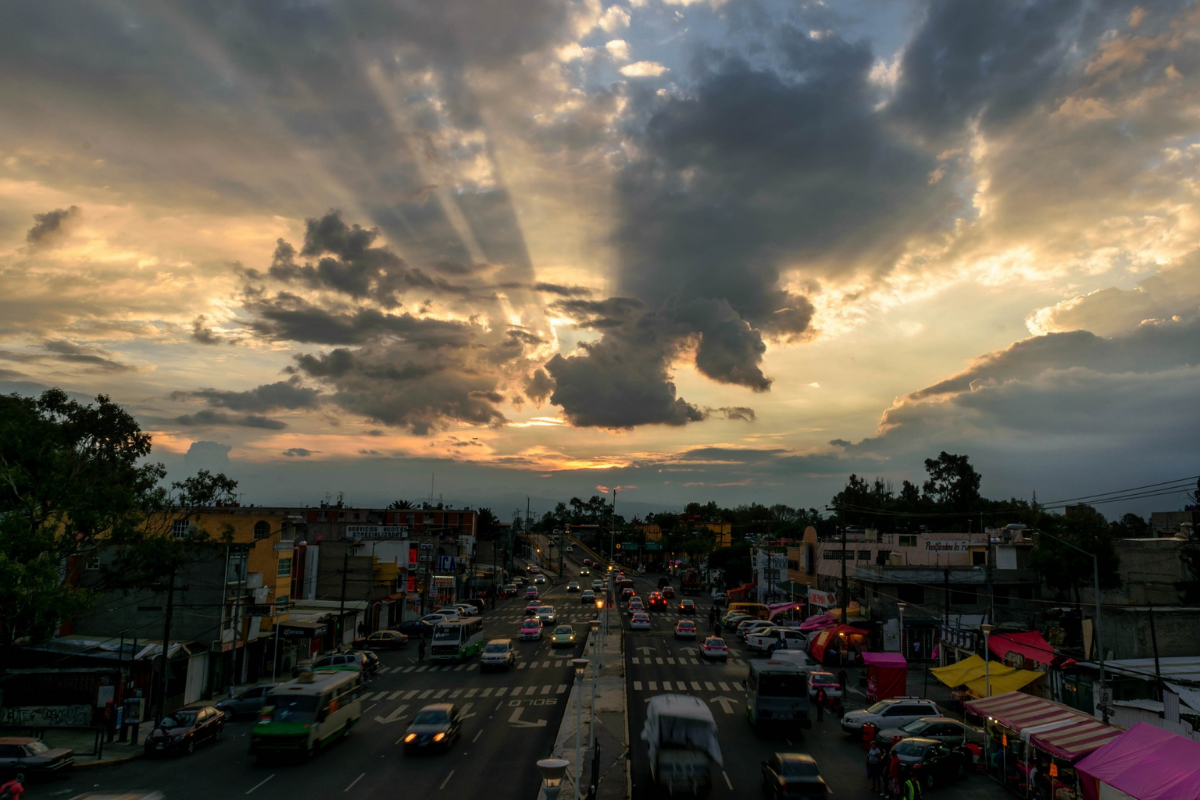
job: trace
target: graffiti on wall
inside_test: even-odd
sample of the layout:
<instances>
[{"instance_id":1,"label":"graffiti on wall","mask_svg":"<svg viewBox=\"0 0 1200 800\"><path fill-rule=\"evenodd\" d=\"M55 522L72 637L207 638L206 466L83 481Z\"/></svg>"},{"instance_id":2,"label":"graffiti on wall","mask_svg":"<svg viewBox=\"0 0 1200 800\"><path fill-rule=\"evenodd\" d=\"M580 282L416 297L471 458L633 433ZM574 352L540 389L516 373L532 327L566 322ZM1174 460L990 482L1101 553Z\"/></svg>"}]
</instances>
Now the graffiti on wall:
<instances>
[{"instance_id":1,"label":"graffiti on wall","mask_svg":"<svg viewBox=\"0 0 1200 800\"><path fill-rule=\"evenodd\" d=\"M11 726L49 727L60 726L74 726L83 727L90 726L92 722L92 708L87 705L70 705L66 706L29 706L7 707L0 710L0 723Z\"/></svg>"}]
</instances>

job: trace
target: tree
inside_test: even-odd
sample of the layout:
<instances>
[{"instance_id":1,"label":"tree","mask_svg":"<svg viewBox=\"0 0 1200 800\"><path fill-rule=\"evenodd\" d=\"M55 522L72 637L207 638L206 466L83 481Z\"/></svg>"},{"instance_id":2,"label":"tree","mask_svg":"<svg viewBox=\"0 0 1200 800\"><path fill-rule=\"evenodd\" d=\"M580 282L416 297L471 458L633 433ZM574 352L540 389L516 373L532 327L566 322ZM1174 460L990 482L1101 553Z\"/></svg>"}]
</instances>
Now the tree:
<instances>
[{"instance_id":1,"label":"tree","mask_svg":"<svg viewBox=\"0 0 1200 800\"><path fill-rule=\"evenodd\" d=\"M387 508L393 510L409 510L413 508L413 504L409 501L400 499L396 499L390 503Z\"/></svg>"},{"instance_id":2,"label":"tree","mask_svg":"<svg viewBox=\"0 0 1200 800\"><path fill-rule=\"evenodd\" d=\"M500 522L499 518L494 514L490 508L484 507L480 507L477 513L477 529L481 539L489 539L493 538L494 531L499 526Z\"/></svg>"},{"instance_id":3,"label":"tree","mask_svg":"<svg viewBox=\"0 0 1200 800\"><path fill-rule=\"evenodd\" d=\"M1056 537L1039 536L1030 556L1031 564L1040 571L1046 583L1053 588L1072 591L1076 602L1079 603L1079 587L1093 584L1094 563L1090 553L1097 553L1101 591L1120 588L1119 560L1109 523L1103 515L1089 505L1070 506L1065 515L1047 515L1042 517L1040 528Z\"/></svg>"},{"instance_id":4,"label":"tree","mask_svg":"<svg viewBox=\"0 0 1200 800\"><path fill-rule=\"evenodd\" d=\"M237 483L223 476L205 472L164 487L165 467L145 461L151 450L151 437L142 431L134 418L103 395L93 404L82 404L53 388L36 399L17 395L0 396L0 609L0 663L5 663L4 649L23 641L38 641L52 636L61 621L91 606L102 591L149 588L215 543L206 531L189 531L181 536L172 535L174 525L200 507L232 499ZM88 561L99 561L98 579L88 589L77 585L80 572Z\"/></svg>"},{"instance_id":5,"label":"tree","mask_svg":"<svg viewBox=\"0 0 1200 800\"><path fill-rule=\"evenodd\" d=\"M1110 523L1114 538L1144 538L1150 536L1150 528L1148 522L1139 515L1132 513L1126 513L1120 519Z\"/></svg>"},{"instance_id":6,"label":"tree","mask_svg":"<svg viewBox=\"0 0 1200 800\"><path fill-rule=\"evenodd\" d=\"M969 512L976 509L980 501L980 493L981 475L972 468L967 455L955 455L942 451L936 459L926 459L924 466L930 478L923 484L923 491L947 512Z\"/></svg>"}]
</instances>

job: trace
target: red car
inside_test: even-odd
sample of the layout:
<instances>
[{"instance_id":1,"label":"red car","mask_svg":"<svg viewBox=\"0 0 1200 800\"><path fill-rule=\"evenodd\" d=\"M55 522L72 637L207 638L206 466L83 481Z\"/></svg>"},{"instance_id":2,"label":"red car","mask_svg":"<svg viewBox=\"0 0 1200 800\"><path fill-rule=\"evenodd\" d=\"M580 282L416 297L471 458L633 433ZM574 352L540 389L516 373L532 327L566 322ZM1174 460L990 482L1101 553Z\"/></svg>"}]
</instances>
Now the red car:
<instances>
[{"instance_id":1,"label":"red car","mask_svg":"<svg viewBox=\"0 0 1200 800\"><path fill-rule=\"evenodd\" d=\"M649 596L648 606L650 610L657 609L664 609L668 606L665 598L660 592L652 592Z\"/></svg>"},{"instance_id":2,"label":"red car","mask_svg":"<svg viewBox=\"0 0 1200 800\"><path fill-rule=\"evenodd\" d=\"M669 599L673 599L675 596L675 591L672 587L668 585L663 587L661 591L663 597Z\"/></svg>"}]
</instances>

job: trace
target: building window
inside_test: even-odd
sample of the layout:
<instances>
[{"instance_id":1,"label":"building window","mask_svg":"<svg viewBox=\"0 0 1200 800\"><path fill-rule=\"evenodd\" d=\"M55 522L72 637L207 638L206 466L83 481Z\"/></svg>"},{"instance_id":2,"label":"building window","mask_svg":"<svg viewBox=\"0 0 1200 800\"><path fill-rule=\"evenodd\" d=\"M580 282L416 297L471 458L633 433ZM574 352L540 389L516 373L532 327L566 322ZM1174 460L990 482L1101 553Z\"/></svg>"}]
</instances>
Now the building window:
<instances>
[{"instance_id":1,"label":"building window","mask_svg":"<svg viewBox=\"0 0 1200 800\"><path fill-rule=\"evenodd\" d=\"M270 524L266 521L259 521L254 525L253 536L254 540L259 540L267 538L270 534Z\"/></svg>"},{"instance_id":2,"label":"building window","mask_svg":"<svg viewBox=\"0 0 1200 800\"><path fill-rule=\"evenodd\" d=\"M189 535L190 523L186 518L181 520L175 520L172 524L172 533L174 538L179 539L185 538Z\"/></svg>"},{"instance_id":3,"label":"building window","mask_svg":"<svg viewBox=\"0 0 1200 800\"><path fill-rule=\"evenodd\" d=\"M838 549L828 549L823 551L823 560L853 560L854 556L854 551L847 550L845 551Z\"/></svg>"},{"instance_id":4,"label":"building window","mask_svg":"<svg viewBox=\"0 0 1200 800\"><path fill-rule=\"evenodd\" d=\"M906 585L897 586L896 596L898 600L910 604L924 604L924 586Z\"/></svg>"},{"instance_id":5,"label":"building window","mask_svg":"<svg viewBox=\"0 0 1200 800\"><path fill-rule=\"evenodd\" d=\"M985 551L978 550L971 552L972 566L986 566L986 559L987 555Z\"/></svg>"},{"instance_id":6,"label":"building window","mask_svg":"<svg viewBox=\"0 0 1200 800\"><path fill-rule=\"evenodd\" d=\"M89 557L85 562L85 570L92 571L96 571L100 569L100 556Z\"/></svg>"},{"instance_id":7,"label":"building window","mask_svg":"<svg viewBox=\"0 0 1200 800\"><path fill-rule=\"evenodd\" d=\"M968 588L952 588L950 600L952 605L974 605L978 603L978 590L974 587Z\"/></svg>"},{"instance_id":8,"label":"building window","mask_svg":"<svg viewBox=\"0 0 1200 800\"><path fill-rule=\"evenodd\" d=\"M234 550L229 553L227 580L228 583L240 583L245 580L248 556L247 552L243 550Z\"/></svg>"},{"instance_id":9,"label":"building window","mask_svg":"<svg viewBox=\"0 0 1200 800\"><path fill-rule=\"evenodd\" d=\"M994 586L992 597L996 605L1009 605L1010 596L1009 593L1009 587L1005 586Z\"/></svg>"},{"instance_id":10,"label":"building window","mask_svg":"<svg viewBox=\"0 0 1200 800\"><path fill-rule=\"evenodd\" d=\"M917 547L917 536L913 535L900 535L898 538L898 543L900 547Z\"/></svg>"},{"instance_id":11,"label":"building window","mask_svg":"<svg viewBox=\"0 0 1200 800\"><path fill-rule=\"evenodd\" d=\"M869 550L859 550L857 553L857 561L869 561L871 553Z\"/></svg>"},{"instance_id":12,"label":"building window","mask_svg":"<svg viewBox=\"0 0 1200 800\"><path fill-rule=\"evenodd\" d=\"M282 577L291 576L292 558L288 557L289 558L280 558L278 561L277 572L277 576Z\"/></svg>"}]
</instances>

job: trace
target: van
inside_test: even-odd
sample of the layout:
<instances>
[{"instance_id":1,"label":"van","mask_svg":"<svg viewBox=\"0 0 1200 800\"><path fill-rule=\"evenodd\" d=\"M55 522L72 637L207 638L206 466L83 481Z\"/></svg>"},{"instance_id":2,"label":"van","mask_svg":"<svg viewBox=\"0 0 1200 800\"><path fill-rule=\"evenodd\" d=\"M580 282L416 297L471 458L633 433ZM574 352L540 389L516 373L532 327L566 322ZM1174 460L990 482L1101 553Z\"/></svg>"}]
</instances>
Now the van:
<instances>
[{"instance_id":1,"label":"van","mask_svg":"<svg viewBox=\"0 0 1200 800\"><path fill-rule=\"evenodd\" d=\"M352 671L331 669L306 673L296 680L272 688L250 736L250 754L261 757L278 754L293 753L312 757L333 741L345 735L361 718L362 675L356 670Z\"/></svg>"}]
</instances>

